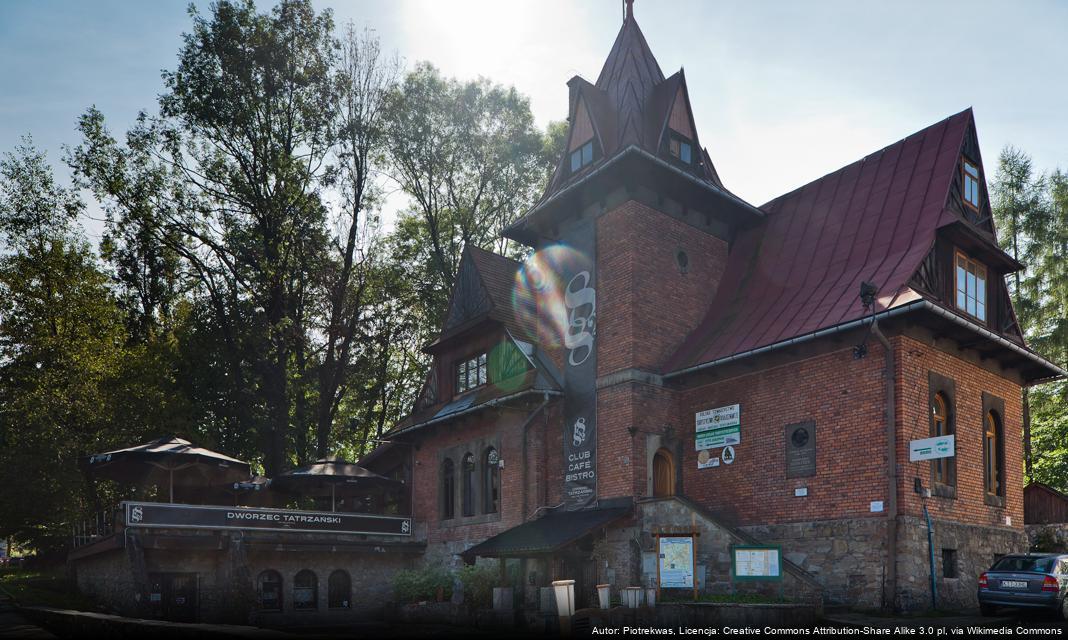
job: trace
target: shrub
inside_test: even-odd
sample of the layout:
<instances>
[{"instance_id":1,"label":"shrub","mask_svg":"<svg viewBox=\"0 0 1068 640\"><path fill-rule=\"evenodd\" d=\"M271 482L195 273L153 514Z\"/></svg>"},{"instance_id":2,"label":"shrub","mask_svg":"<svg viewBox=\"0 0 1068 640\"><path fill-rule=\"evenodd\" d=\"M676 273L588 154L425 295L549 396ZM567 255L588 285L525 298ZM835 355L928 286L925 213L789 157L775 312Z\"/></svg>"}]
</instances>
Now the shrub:
<instances>
[{"instance_id":1,"label":"shrub","mask_svg":"<svg viewBox=\"0 0 1068 640\"><path fill-rule=\"evenodd\" d=\"M493 589L497 584L499 573L498 568L488 565L472 565L462 567L459 572L459 577L464 589L464 602L474 608L491 608Z\"/></svg>"},{"instance_id":2,"label":"shrub","mask_svg":"<svg viewBox=\"0 0 1068 640\"><path fill-rule=\"evenodd\" d=\"M453 579L450 573L441 567L430 566L414 570L403 570L396 573L393 582L395 596L400 602L407 603L436 600L438 589L442 590L443 599L451 599Z\"/></svg>"}]
</instances>

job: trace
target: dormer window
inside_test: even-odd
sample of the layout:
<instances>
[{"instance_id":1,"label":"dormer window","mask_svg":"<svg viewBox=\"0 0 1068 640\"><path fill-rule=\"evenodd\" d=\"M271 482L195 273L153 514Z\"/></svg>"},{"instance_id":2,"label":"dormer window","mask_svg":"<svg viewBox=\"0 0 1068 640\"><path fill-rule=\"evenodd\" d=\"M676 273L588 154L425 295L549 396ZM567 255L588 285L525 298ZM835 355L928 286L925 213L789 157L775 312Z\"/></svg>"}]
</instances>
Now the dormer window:
<instances>
[{"instance_id":1,"label":"dormer window","mask_svg":"<svg viewBox=\"0 0 1068 640\"><path fill-rule=\"evenodd\" d=\"M672 134L669 140L669 151L670 155L686 164L692 164L692 145L688 139L678 135Z\"/></svg>"},{"instance_id":2,"label":"dormer window","mask_svg":"<svg viewBox=\"0 0 1068 640\"><path fill-rule=\"evenodd\" d=\"M980 193L979 170L977 166L964 158L962 162L963 188L963 198L966 204L972 208L978 210L980 202Z\"/></svg>"},{"instance_id":3,"label":"dormer window","mask_svg":"<svg viewBox=\"0 0 1068 640\"><path fill-rule=\"evenodd\" d=\"M594 150L593 139L582 145L571 153L570 162L571 172L575 173L593 162L594 156Z\"/></svg>"},{"instance_id":4,"label":"dormer window","mask_svg":"<svg viewBox=\"0 0 1068 640\"><path fill-rule=\"evenodd\" d=\"M985 266L975 261L958 251L955 256L956 305L958 309L982 321L986 321L986 311L987 271Z\"/></svg>"},{"instance_id":5,"label":"dormer window","mask_svg":"<svg viewBox=\"0 0 1068 640\"><path fill-rule=\"evenodd\" d=\"M456 393L460 394L480 386L486 384L487 380L487 355L483 353L459 362L456 367Z\"/></svg>"}]
</instances>

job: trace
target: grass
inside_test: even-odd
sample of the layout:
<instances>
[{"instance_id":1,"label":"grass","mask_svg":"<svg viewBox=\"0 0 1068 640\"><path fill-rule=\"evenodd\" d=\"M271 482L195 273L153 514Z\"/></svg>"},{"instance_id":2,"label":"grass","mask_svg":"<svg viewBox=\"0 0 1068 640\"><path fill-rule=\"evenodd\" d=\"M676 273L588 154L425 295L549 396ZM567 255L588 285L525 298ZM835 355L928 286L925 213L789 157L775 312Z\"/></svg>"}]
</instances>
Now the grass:
<instances>
[{"instance_id":1,"label":"grass","mask_svg":"<svg viewBox=\"0 0 1068 640\"><path fill-rule=\"evenodd\" d=\"M60 572L29 571L22 569L5 569L0 572L0 589L7 593L23 606L41 606L88 611L96 611L97 607L93 601L77 592L66 577Z\"/></svg>"},{"instance_id":2,"label":"grass","mask_svg":"<svg viewBox=\"0 0 1068 640\"><path fill-rule=\"evenodd\" d=\"M767 596L759 594L721 594L699 593L696 602L705 603L744 604L787 604L793 602L783 598ZM660 602L669 603L685 603L694 601L691 593L684 596L662 594Z\"/></svg>"}]
</instances>

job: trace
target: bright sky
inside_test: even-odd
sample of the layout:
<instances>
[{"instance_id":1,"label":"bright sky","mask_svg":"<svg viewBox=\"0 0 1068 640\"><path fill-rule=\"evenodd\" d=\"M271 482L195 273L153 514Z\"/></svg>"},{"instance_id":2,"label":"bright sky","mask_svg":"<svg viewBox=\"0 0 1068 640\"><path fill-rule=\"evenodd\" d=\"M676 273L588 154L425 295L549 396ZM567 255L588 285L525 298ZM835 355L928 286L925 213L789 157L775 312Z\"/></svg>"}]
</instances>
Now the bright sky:
<instances>
[{"instance_id":1,"label":"bright sky","mask_svg":"<svg viewBox=\"0 0 1068 640\"><path fill-rule=\"evenodd\" d=\"M727 187L757 205L819 177L968 106L974 107L985 164L992 173L999 150L1010 142L1031 154L1040 169L1068 168L1068 2L903 1L739 2L696 0L636 0L635 15L666 76L684 65L699 133ZM64 144L76 144L75 120L92 103L103 109L114 132L125 131L140 109L152 109L162 88L160 69L174 69L181 33L189 29L185 0L93 0L4 0L0 2L0 151L7 151L28 131L58 165ZM621 0L314 0L318 8L332 7L338 24L349 21L377 30L387 50L396 50L409 65L428 59L449 75L466 79L483 75L527 94L539 124L566 117L567 79L576 73L594 82L623 17ZM97 237L100 225L87 220L88 231Z\"/></svg>"}]
</instances>

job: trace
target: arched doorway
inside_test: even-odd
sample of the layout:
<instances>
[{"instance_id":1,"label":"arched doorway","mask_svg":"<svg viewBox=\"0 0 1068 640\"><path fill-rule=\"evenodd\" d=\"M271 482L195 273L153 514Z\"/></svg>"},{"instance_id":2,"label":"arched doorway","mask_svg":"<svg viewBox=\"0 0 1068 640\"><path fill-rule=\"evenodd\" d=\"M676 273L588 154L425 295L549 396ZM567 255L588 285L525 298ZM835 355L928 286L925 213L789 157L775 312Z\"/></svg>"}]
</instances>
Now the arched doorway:
<instances>
[{"instance_id":1,"label":"arched doorway","mask_svg":"<svg viewBox=\"0 0 1068 640\"><path fill-rule=\"evenodd\" d=\"M676 491L676 474L674 456L668 449L661 448L654 455L652 468L653 478L653 497L663 497L675 495Z\"/></svg>"}]
</instances>

